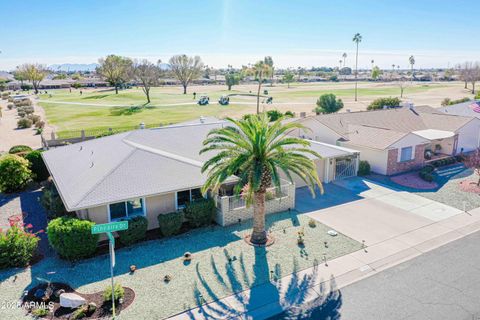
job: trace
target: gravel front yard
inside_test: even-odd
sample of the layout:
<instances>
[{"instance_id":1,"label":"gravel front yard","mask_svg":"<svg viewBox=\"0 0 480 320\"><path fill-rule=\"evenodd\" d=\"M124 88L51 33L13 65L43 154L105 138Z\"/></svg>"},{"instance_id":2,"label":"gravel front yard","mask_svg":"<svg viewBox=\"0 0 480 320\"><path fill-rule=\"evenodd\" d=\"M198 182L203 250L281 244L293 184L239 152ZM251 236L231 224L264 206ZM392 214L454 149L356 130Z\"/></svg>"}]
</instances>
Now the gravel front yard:
<instances>
[{"instance_id":1,"label":"gravel front yard","mask_svg":"<svg viewBox=\"0 0 480 320\"><path fill-rule=\"evenodd\" d=\"M197 306L199 301L212 301L243 290L247 288L268 282L272 276L281 277L313 266L317 261L321 263L324 252L329 260L360 249L361 244L343 235L332 237L326 233L330 228L317 222L314 228L308 226L309 218L294 211L268 216L268 224L276 240L275 244L267 248L255 248L245 243L243 237L250 232L251 221L236 226L203 228L172 238L147 242L116 251L116 281L134 290L137 298L130 307L122 313L120 318L127 319L165 318ZM81 292L92 293L104 289L109 283L109 256L101 256L73 264L54 258L46 258L36 265L23 271L15 270L0 272L0 301L12 302L17 300L25 289L37 285L39 277L54 281L67 283ZM2 317L15 319L24 314L20 309L2 309ZM304 231L305 246L300 248L297 244L298 231ZM184 263L182 256L187 250L193 254L193 260L188 264ZM128 272L131 264L137 265L137 271L132 276ZM172 279L168 284L162 280L166 274L171 275ZM324 241L328 241L328 248L325 248Z\"/></svg>"}]
</instances>

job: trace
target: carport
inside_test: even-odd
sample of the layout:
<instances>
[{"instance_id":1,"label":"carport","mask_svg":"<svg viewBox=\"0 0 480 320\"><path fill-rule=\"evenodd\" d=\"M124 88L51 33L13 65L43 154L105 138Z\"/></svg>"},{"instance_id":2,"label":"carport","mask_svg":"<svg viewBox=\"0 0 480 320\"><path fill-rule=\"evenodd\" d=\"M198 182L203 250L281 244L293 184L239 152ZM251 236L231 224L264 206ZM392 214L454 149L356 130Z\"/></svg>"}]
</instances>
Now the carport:
<instances>
[{"instance_id":1,"label":"carport","mask_svg":"<svg viewBox=\"0 0 480 320\"><path fill-rule=\"evenodd\" d=\"M314 161L317 167L317 173L321 181L325 183L340 179L356 176L358 171L359 155L359 151L347 148L329 144L311 140L307 140L310 142L310 148L321 156L321 159L315 158ZM305 183L298 177L294 177L294 181L297 188L305 186Z\"/></svg>"}]
</instances>

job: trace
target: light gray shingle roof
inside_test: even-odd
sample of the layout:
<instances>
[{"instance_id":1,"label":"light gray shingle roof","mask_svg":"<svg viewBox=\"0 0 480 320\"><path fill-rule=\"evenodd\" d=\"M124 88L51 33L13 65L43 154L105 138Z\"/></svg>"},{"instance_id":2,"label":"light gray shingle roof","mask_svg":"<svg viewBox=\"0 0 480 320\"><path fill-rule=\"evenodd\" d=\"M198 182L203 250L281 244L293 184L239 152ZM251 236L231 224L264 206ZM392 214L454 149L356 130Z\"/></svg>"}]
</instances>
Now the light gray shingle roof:
<instances>
[{"instance_id":1,"label":"light gray shingle roof","mask_svg":"<svg viewBox=\"0 0 480 320\"><path fill-rule=\"evenodd\" d=\"M428 106L421 106L413 109L407 108L401 108L382 110L345 113L339 113L315 116L314 119L337 133L345 139L355 144L380 149L384 149L411 132L429 129L433 129L454 132L462 127L474 118L468 117L444 114Z\"/></svg>"}]
</instances>

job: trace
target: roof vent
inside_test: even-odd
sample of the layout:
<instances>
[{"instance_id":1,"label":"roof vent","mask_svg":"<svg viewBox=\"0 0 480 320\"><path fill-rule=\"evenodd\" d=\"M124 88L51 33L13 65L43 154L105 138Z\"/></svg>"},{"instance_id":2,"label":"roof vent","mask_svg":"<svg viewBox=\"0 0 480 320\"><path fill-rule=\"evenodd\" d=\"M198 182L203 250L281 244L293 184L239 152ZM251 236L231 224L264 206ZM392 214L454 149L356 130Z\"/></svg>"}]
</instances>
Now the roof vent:
<instances>
[{"instance_id":1,"label":"roof vent","mask_svg":"<svg viewBox=\"0 0 480 320\"><path fill-rule=\"evenodd\" d=\"M83 146L80 146L79 151L82 151L83 150Z\"/></svg>"},{"instance_id":2,"label":"roof vent","mask_svg":"<svg viewBox=\"0 0 480 320\"><path fill-rule=\"evenodd\" d=\"M92 160L90 167L91 169L94 165L94 162Z\"/></svg>"}]
</instances>

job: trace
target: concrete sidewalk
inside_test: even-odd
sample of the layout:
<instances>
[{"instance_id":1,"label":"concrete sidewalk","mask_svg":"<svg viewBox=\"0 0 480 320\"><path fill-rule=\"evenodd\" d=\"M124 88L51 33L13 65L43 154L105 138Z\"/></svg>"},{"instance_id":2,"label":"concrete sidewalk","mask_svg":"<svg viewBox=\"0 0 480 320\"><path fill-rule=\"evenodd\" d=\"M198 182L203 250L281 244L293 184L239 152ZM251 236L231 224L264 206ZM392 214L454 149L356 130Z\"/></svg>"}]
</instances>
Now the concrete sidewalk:
<instances>
[{"instance_id":1,"label":"concrete sidewalk","mask_svg":"<svg viewBox=\"0 0 480 320\"><path fill-rule=\"evenodd\" d=\"M176 320L183 319L265 319L281 312L283 306L288 305L292 298L288 294L289 286L293 279L308 279L309 286L296 293L302 295L302 303L326 295L325 290L319 290L321 283L328 287L329 278L333 277L338 289L370 276L427 252L472 233L480 230L480 207L469 212L457 214L439 221L433 222L384 240L366 248L338 258L319 265L282 278L278 281L265 284L188 311L171 318ZM277 294L270 295L272 285L279 289ZM249 301L253 293L255 293L255 301ZM223 311L228 309L230 313Z\"/></svg>"}]
</instances>

